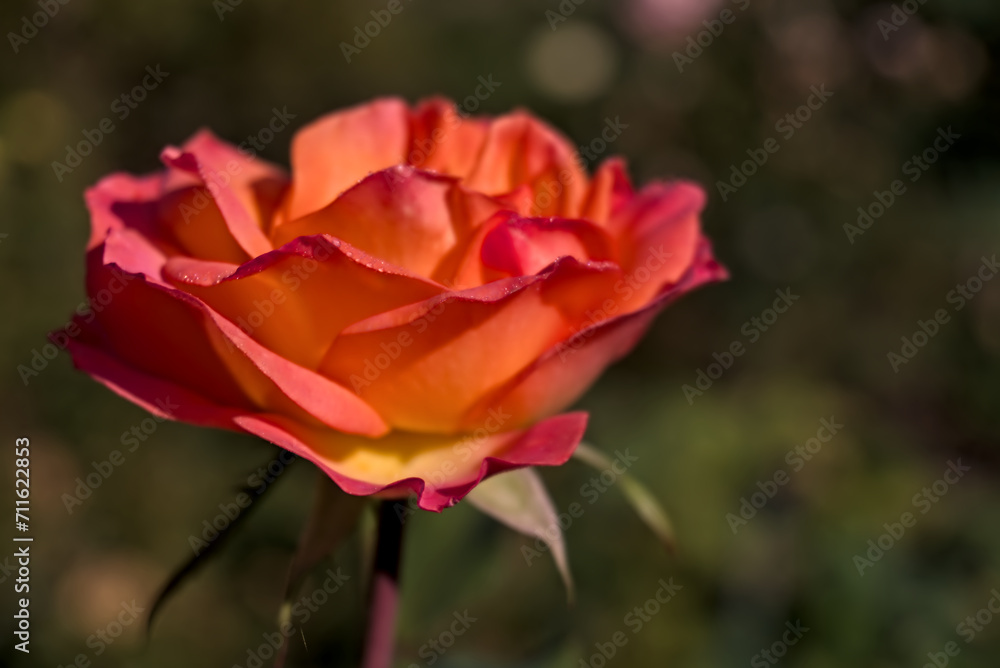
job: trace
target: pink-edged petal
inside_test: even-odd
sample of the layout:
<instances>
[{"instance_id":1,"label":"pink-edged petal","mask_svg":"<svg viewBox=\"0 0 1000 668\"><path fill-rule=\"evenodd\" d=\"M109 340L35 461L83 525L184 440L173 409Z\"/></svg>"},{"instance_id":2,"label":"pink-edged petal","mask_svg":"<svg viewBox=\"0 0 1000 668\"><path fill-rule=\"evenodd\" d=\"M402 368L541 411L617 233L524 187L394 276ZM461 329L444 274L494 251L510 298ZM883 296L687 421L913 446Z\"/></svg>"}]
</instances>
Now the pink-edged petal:
<instances>
[{"instance_id":1,"label":"pink-edged petal","mask_svg":"<svg viewBox=\"0 0 1000 668\"><path fill-rule=\"evenodd\" d=\"M515 424L523 424L557 413L576 401L609 365L626 355L640 340L658 313L674 300L704 284L726 279L726 270L714 260L709 243L703 239L699 245L698 257L681 280L641 308L622 314L624 309L613 301L603 308L591 312L592 321L548 350L504 386L482 398L478 404L469 410L462 423L463 428L482 422L492 406L501 405L514 416ZM612 306L610 313L603 309Z\"/></svg>"},{"instance_id":2,"label":"pink-edged petal","mask_svg":"<svg viewBox=\"0 0 1000 668\"><path fill-rule=\"evenodd\" d=\"M404 162L409 140L409 111L405 101L395 98L386 98L327 115L300 129L292 140L291 155L293 182L287 213L287 220L294 220L325 207L339 195L369 174Z\"/></svg>"},{"instance_id":3,"label":"pink-edged petal","mask_svg":"<svg viewBox=\"0 0 1000 668\"><path fill-rule=\"evenodd\" d=\"M103 248L97 247L89 254L88 293L92 295L109 295L111 299L96 298L89 339L99 343L101 348L141 372L176 383L222 404L235 405L243 404L315 420L334 428L369 435L381 435L387 431L387 425L376 412L353 392L318 374L280 356L253 340L237 326L193 296L170 286L154 283L143 276L120 271L117 266L100 264Z\"/></svg>"},{"instance_id":4,"label":"pink-edged petal","mask_svg":"<svg viewBox=\"0 0 1000 668\"><path fill-rule=\"evenodd\" d=\"M182 148L168 147L161 155L163 162L169 167L197 177L212 196L234 239L251 258L273 249L266 233L274 213L275 193L284 189L287 178L282 170L268 163L248 156L235 147L219 140L210 131L202 130L189 140Z\"/></svg>"},{"instance_id":5,"label":"pink-edged petal","mask_svg":"<svg viewBox=\"0 0 1000 668\"><path fill-rule=\"evenodd\" d=\"M195 296L263 346L284 358L306 368L315 369L338 334L352 323L411 303L422 302L445 291L443 286L399 270L338 239L326 236L301 237L240 267L218 263L204 263L185 257L170 260L164 272L175 286Z\"/></svg>"},{"instance_id":6,"label":"pink-edged petal","mask_svg":"<svg viewBox=\"0 0 1000 668\"><path fill-rule=\"evenodd\" d=\"M157 227L156 204L163 190L164 178L162 174L143 176L135 176L125 173L116 173L105 177L85 192L85 199L90 214L91 234L87 244L87 250L91 250L105 241L109 232L131 228L151 240L160 236Z\"/></svg>"},{"instance_id":7,"label":"pink-edged petal","mask_svg":"<svg viewBox=\"0 0 1000 668\"><path fill-rule=\"evenodd\" d=\"M543 274L493 283L481 287L444 295L357 323L337 337L320 367L322 372L345 386L352 387L396 429L424 432L448 432L454 430L465 410L479 398L511 378L549 348L570 335L586 318L586 312L613 294L612 285L622 276L616 266L605 264L583 264L572 258L561 258Z\"/></svg>"},{"instance_id":8,"label":"pink-edged petal","mask_svg":"<svg viewBox=\"0 0 1000 668\"><path fill-rule=\"evenodd\" d=\"M380 439L367 439L349 436L328 430L311 428L280 416L247 416L235 418L242 428L313 462L328 475L347 493L397 498L415 493L420 508L437 512L462 500L481 480L498 473L528 466L556 466L567 462L586 430L586 413L572 413L553 417L524 430L491 432L488 427L503 421L503 408L496 408L493 422L476 432L449 436L392 432Z\"/></svg>"},{"instance_id":9,"label":"pink-edged petal","mask_svg":"<svg viewBox=\"0 0 1000 668\"><path fill-rule=\"evenodd\" d=\"M116 265L126 272L133 274L142 274L153 283L162 283L161 271L167 260L166 255L145 236L135 229L131 228L124 228L109 231L103 246L102 261L104 265Z\"/></svg>"}]
</instances>

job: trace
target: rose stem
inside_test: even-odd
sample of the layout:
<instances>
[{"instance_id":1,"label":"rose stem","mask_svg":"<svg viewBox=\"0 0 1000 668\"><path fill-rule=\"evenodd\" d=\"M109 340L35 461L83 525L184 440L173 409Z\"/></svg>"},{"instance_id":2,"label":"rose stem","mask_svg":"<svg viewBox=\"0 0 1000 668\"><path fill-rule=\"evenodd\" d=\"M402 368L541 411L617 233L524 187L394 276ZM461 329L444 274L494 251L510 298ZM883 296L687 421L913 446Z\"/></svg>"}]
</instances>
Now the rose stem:
<instances>
[{"instance_id":1,"label":"rose stem","mask_svg":"<svg viewBox=\"0 0 1000 668\"><path fill-rule=\"evenodd\" d=\"M378 511L378 534L371 585L368 628L367 632L363 668L391 668L399 601L399 580L403 527L403 520L395 513L395 501L380 501Z\"/></svg>"}]
</instances>

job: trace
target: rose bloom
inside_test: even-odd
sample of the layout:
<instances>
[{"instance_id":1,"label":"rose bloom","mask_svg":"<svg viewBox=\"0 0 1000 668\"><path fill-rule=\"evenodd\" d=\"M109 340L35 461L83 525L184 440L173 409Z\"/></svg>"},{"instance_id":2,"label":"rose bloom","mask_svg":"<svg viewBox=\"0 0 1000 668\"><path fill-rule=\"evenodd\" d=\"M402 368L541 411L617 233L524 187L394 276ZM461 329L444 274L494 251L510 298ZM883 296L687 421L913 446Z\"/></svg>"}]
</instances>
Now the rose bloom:
<instances>
[{"instance_id":1,"label":"rose bloom","mask_svg":"<svg viewBox=\"0 0 1000 668\"><path fill-rule=\"evenodd\" d=\"M291 174L202 130L180 148L169 147L160 155L166 170L145 176L110 174L86 193L92 224L87 256L88 304L61 333L77 366L122 396L161 417L255 434L316 464L347 493L391 498L416 493L421 508L437 511L455 503L488 475L519 467L564 463L585 431L586 413L559 413L578 398L608 365L630 351L665 304L698 285L725 277L699 227L705 192L689 183L655 183L634 191L620 159L609 159L589 178L569 142L557 132L521 110L495 119L464 117L447 100L431 99L412 109L399 99L382 99L320 118L297 132L291 144Z\"/></svg>"}]
</instances>

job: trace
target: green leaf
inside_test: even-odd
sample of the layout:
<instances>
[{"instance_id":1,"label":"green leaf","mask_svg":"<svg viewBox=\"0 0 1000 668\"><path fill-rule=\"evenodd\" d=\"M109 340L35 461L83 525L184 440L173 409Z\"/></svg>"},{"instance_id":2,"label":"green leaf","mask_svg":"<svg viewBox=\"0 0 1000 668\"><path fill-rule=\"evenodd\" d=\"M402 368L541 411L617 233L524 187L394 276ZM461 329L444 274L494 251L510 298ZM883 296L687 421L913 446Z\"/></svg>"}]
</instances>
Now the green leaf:
<instances>
[{"instance_id":1,"label":"green leaf","mask_svg":"<svg viewBox=\"0 0 1000 668\"><path fill-rule=\"evenodd\" d=\"M482 482L465 497L480 510L518 532L542 540L547 544L566 587L568 600L572 603L574 591L563 534L558 519L558 514L541 478L533 469L525 468L496 475Z\"/></svg>"},{"instance_id":2,"label":"green leaf","mask_svg":"<svg viewBox=\"0 0 1000 668\"><path fill-rule=\"evenodd\" d=\"M615 472L624 495L639 517L654 533L669 553L673 554L676 550L675 532L671 521L659 502L643 484L629 474L620 474ZM575 452L573 457L600 471L610 470L614 461L601 451L586 443L580 443Z\"/></svg>"}]
</instances>

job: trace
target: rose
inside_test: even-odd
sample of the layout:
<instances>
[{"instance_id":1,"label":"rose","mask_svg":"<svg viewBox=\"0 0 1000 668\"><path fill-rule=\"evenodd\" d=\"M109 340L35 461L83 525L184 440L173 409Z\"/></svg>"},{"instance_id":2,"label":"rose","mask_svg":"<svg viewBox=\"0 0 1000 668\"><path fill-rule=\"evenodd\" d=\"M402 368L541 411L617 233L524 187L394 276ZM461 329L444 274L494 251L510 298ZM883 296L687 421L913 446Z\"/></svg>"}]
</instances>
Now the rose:
<instances>
[{"instance_id":1,"label":"rose","mask_svg":"<svg viewBox=\"0 0 1000 668\"><path fill-rule=\"evenodd\" d=\"M397 99L384 99L321 118L298 132L291 145L291 175L202 131L184 145L161 153L166 171L142 177L114 173L86 193L93 227L87 253L87 290L92 299L63 333L76 365L115 391L161 417L253 433L313 462L349 493L399 497L415 491L421 508L439 510L458 501L487 475L522 466L562 464L571 454L585 429L586 413L557 414L578 398L608 364L627 353L665 304L700 284L724 277L699 229L704 191L688 183L656 183L634 192L620 160L608 160L589 179L563 137L522 111L494 119L464 118L447 101L431 100L411 109Z\"/></svg>"}]
</instances>

